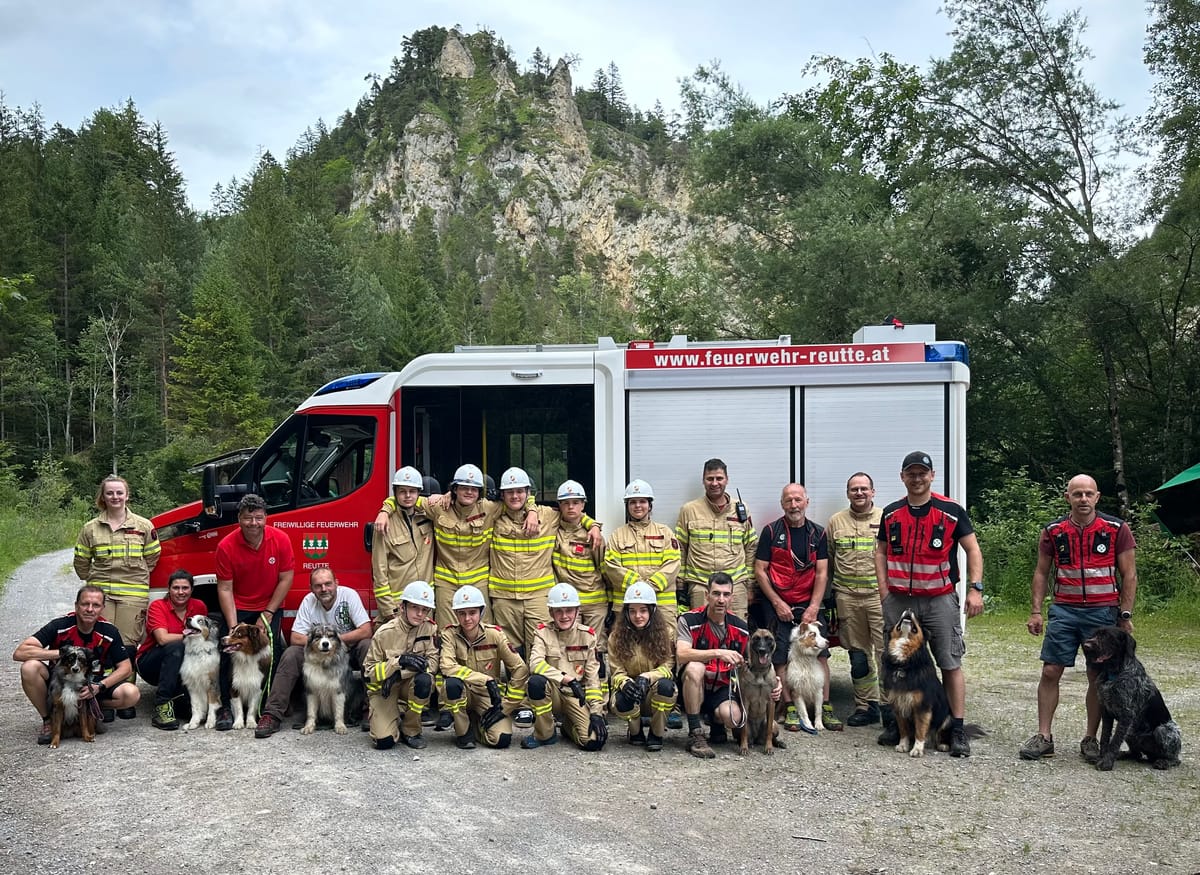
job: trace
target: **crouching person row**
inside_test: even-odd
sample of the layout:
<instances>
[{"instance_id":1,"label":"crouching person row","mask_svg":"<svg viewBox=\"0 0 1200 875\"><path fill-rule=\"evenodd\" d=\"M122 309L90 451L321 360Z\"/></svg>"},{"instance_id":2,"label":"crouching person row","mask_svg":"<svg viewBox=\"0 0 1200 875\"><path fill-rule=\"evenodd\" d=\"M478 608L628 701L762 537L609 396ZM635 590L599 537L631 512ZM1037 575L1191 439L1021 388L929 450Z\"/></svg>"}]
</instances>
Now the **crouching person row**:
<instances>
[{"instance_id":1,"label":"crouching person row","mask_svg":"<svg viewBox=\"0 0 1200 875\"><path fill-rule=\"evenodd\" d=\"M522 747L529 749L556 743L555 716L560 718L564 733L584 751L601 750L608 739L600 682L596 632L578 623L580 600L578 592L570 584L558 584L549 591L547 599L552 623L537 626L530 654L531 673L528 688L528 695L535 716L533 733L523 740Z\"/></svg>"},{"instance_id":2,"label":"crouching person row","mask_svg":"<svg viewBox=\"0 0 1200 875\"><path fill-rule=\"evenodd\" d=\"M436 625L429 619L434 607L434 592L425 581L413 581L402 591L400 609L394 618L379 627L374 636L364 664L364 674L368 693L370 735L377 749L390 749L398 739L411 748L422 749L427 745L421 734L422 716L431 698L439 655L436 640Z\"/></svg>"},{"instance_id":3,"label":"crouching person row","mask_svg":"<svg viewBox=\"0 0 1200 875\"><path fill-rule=\"evenodd\" d=\"M648 751L658 751L662 749L669 714L676 701L677 689L673 679L675 658L675 635L669 611L659 611L655 590L647 583L640 581L625 589L622 610L609 637L609 660L613 710L618 717L629 721L629 743L645 746ZM643 731L642 716L650 718L649 736Z\"/></svg>"},{"instance_id":4,"label":"crouching person row","mask_svg":"<svg viewBox=\"0 0 1200 875\"><path fill-rule=\"evenodd\" d=\"M474 749L477 741L491 748L508 748L513 736L512 715L524 700L529 674L528 668L500 627L484 625L481 621L486 602L482 592L474 586L464 585L454 593L451 605L455 623L444 630L441 645L440 671L444 678L445 707L452 717L457 748ZM503 695L501 689L501 664L507 672L507 687Z\"/></svg>"}]
</instances>

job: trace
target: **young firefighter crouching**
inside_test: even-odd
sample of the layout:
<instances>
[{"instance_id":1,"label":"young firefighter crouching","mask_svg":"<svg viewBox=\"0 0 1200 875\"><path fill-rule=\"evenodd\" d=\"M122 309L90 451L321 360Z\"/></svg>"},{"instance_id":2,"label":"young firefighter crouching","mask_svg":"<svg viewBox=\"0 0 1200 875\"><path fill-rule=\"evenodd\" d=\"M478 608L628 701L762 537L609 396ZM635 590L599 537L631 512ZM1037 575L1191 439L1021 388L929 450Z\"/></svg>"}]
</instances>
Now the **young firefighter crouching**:
<instances>
[{"instance_id":1,"label":"young firefighter crouching","mask_svg":"<svg viewBox=\"0 0 1200 875\"><path fill-rule=\"evenodd\" d=\"M629 721L629 743L644 744L648 751L661 751L669 713L676 702L676 686L673 678L675 661L675 634L673 613L659 610L654 588L641 580L625 589L622 611L615 622L609 641L613 709L618 716ZM642 715L650 716L650 731L648 737L642 730L641 719Z\"/></svg>"},{"instance_id":2,"label":"young firefighter crouching","mask_svg":"<svg viewBox=\"0 0 1200 875\"><path fill-rule=\"evenodd\" d=\"M433 676L439 657L436 626L429 618L434 609L434 592L425 581L414 581L403 589L399 611L393 619L378 628L363 666L370 707L370 733L376 749L389 749L400 739L410 748L421 749L427 745L421 734L421 719L433 689ZM400 715L400 701L403 696L406 703L402 725Z\"/></svg>"},{"instance_id":3,"label":"young firefighter crouching","mask_svg":"<svg viewBox=\"0 0 1200 875\"><path fill-rule=\"evenodd\" d=\"M506 748L510 745L513 731L512 714L524 700L529 671L500 626L481 624L485 601L482 592L474 586L462 585L453 595L452 608L456 623L443 630L440 669L445 681L445 706L452 716L457 748L474 750L476 739L488 747ZM501 663L507 671L507 692L501 697L500 672Z\"/></svg>"},{"instance_id":4,"label":"young firefighter crouching","mask_svg":"<svg viewBox=\"0 0 1200 875\"><path fill-rule=\"evenodd\" d=\"M577 591L568 584L558 584L550 590L547 599L552 620L550 624L540 624L536 630L530 654L531 675L528 687L528 696L535 714L534 731L522 741L522 748L533 748L556 743L555 714L561 718L564 733L584 750L599 751L607 740L607 727L603 713L595 631L578 623L580 600Z\"/></svg>"}]
</instances>

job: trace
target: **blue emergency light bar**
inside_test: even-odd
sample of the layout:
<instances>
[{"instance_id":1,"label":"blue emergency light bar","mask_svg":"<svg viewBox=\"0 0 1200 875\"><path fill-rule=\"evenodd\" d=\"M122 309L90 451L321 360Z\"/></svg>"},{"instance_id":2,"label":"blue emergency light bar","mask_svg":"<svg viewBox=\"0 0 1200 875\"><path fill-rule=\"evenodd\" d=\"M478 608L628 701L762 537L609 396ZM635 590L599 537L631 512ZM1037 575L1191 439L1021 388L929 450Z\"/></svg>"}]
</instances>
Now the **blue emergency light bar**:
<instances>
[{"instance_id":1,"label":"blue emergency light bar","mask_svg":"<svg viewBox=\"0 0 1200 875\"><path fill-rule=\"evenodd\" d=\"M925 361L932 362L957 361L969 366L969 352L965 343L957 341L938 342L926 343L925 348Z\"/></svg>"},{"instance_id":2,"label":"blue emergency light bar","mask_svg":"<svg viewBox=\"0 0 1200 875\"><path fill-rule=\"evenodd\" d=\"M337 392L362 388L371 384L382 377L385 373L367 373L348 376L331 381L316 391L314 395L319 396Z\"/></svg>"}]
</instances>

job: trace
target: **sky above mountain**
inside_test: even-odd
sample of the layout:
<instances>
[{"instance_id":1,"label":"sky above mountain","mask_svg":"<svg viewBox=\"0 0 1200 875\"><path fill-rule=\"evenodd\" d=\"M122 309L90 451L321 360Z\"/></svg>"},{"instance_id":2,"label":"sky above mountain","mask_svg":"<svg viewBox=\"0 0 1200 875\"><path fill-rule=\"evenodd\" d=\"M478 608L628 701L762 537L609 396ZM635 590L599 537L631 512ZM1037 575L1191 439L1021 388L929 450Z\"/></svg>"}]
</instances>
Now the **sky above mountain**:
<instances>
[{"instance_id":1,"label":"sky above mountain","mask_svg":"<svg viewBox=\"0 0 1200 875\"><path fill-rule=\"evenodd\" d=\"M119 105L131 97L144 118L164 125L195 207L207 209L214 184L248 174L263 149L282 158L307 126L322 118L330 126L365 93L367 73L386 74L406 35L431 25L458 26L466 33L487 27L505 42L522 68L537 46L554 59L572 52L580 57L574 84L587 86L595 70L616 62L630 103L647 110L659 99L669 110L678 104L679 81L713 59L756 100L764 102L811 85L801 71L817 53L853 58L888 52L902 61L921 65L950 51L949 22L939 11L940 0L729 0L562 2L555 0L403 0L374 0L337 4L313 0L99 0L88 2L0 0L0 92L9 107L40 105L45 121L76 128L100 107ZM1090 25L1084 39L1095 56L1089 72L1102 94L1121 103L1130 116L1142 112L1149 103L1150 76L1141 62L1147 15L1144 4L1130 0L1087 0L1082 5ZM1054 1L1050 9L1060 12L1081 5Z\"/></svg>"}]
</instances>

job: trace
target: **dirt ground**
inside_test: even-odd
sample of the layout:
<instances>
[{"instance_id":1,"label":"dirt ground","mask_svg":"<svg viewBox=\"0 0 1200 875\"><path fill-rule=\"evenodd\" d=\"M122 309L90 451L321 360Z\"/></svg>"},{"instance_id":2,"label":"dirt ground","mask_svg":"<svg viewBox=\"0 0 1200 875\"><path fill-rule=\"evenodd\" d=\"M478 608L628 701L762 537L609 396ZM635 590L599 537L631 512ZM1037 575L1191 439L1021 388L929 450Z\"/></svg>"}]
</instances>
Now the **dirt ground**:
<instances>
[{"instance_id":1,"label":"dirt ground","mask_svg":"<svg viewBox=\"0 0 1200 875\"><path fill-rule=\"evenodd\" d=\"M246 732L165 732L152 729L146 686L136 721L119 721L92 745L68 738L56 752L35 744L37 717L21 693L16 664L0 679L0 872L41 873L84 871L227 873L570 871L574 873L720 872L923 873L1200 873L1200 779L1194 743L1200 708L1200 654L1139 651L1184 730L1184 765L1166 773L1120 761L1113 773L1099 773L1078 758L1085 679L1081 670L1067 671L1056 730L1060 753L1051 761L1021 762L1016 749L1035 728L1036 643L976 634L968 638L968 719L989 731L962 761L937 752L917 761L875 744L876 729L785 735L788 748L769 759L758 750L743 759L728 745L710 762L686 756L680 732L656 755L626 744L624 728L613 720L609 748L594 755L563 745L536 750L458 751L449 733L433 733L424 752L371 750L366 733L301 735L289 728L264 741ZM29 561L7 583L0 604L0 647L6 653L52 616L68 611L78 582L68 575L69 550ZM835 708L849 711L850 691L845 653L835 654Z\"/></svg>"}]
</instances>

